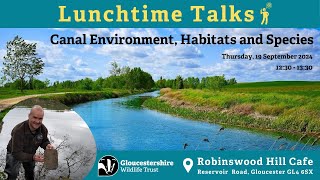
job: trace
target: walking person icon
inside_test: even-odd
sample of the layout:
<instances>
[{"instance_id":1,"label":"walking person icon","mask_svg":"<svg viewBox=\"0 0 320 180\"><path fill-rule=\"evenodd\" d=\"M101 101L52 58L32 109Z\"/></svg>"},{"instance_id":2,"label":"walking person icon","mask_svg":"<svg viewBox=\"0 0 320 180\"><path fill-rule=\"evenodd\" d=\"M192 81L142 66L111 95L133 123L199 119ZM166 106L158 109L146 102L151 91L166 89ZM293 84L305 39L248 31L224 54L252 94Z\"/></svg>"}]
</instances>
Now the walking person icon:
<instances>
[{"instance_id":1,"label":"walking person icon","mask_svg":"<svg viewBox=\"0 0 320 180\"><path fill-rule=\"evenodd\" d=\"M266 10L266 8L262 8L260 11L260 15L261 13L263 17L261 24L261 25L265 24L266 26L268 23L268 18L269 14Z\"/></svg>"}]
</instances>

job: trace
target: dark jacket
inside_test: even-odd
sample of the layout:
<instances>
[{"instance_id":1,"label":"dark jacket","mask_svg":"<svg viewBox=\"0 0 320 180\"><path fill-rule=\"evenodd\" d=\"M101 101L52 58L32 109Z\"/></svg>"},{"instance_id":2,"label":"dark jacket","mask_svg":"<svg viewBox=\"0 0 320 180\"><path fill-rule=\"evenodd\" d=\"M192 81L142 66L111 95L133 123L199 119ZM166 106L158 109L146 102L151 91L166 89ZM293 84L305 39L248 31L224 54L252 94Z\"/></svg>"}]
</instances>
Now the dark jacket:
<instances>
[{"instance_id":1,"label":"dark jacket","mask_svg":"<svg viewBox=\"0 0 320 180\"><path fill-rule=\"evenodd\" d=\"M20 123L14 127L11 133L11 138L7 146L7 152L12 154L15 159L22 162L28 162L33 161L33 157L37 150L39 146L44 149L45 149L48 144L50 144L50 143L47 136L48 135L48 131L46 127L42 124L41 127L36 130L34 134L31 131L28 124L28 120L25 121L21 123Z\"/></svg>"}]
</instances>

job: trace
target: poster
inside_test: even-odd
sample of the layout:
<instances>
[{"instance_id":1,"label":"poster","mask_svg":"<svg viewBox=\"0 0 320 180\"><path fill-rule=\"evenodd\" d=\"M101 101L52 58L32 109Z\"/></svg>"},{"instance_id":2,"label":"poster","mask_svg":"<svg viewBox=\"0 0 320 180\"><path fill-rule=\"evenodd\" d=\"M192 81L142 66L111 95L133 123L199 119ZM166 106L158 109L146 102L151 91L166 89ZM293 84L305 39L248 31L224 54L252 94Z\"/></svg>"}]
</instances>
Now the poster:
<instances>
[{"instance_id":1,"label":"poster","mask_svg":"<svg viewBox=\"0 0 320 180\"><path fill-rule=\"evenodd\" d=\"M318 179L320 175L319 143L320 133L320 70L319 66L320 32L320 5L318 0L304 2L252 0L200 1L138 0L134 1L116 0L43 0L25 1L16 0L3 3L0 13L0 70L1 74L0 87L0 179L168 179L203 179L222 178L233 179L282 178L299 179L303 178Z\"/></svg>"}]
</instances>

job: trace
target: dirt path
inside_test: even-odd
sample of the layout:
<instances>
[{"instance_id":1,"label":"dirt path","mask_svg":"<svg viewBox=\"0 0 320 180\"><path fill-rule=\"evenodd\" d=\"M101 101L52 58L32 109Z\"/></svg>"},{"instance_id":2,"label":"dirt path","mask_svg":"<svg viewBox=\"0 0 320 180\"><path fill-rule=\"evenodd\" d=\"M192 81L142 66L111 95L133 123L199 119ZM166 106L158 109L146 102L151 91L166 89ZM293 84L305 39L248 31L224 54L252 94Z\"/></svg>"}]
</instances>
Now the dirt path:
<instances>
[{"instance_id":1,"label":"dirt path","mask_svg":"<svg viewBox=\"0 0 320 180\"><path fill-rule=\"evenodd\" d=\"M0 100L0 112L5 109L10 107L22 101L30 98L37 97L45 95L49 95L62 94L69 93L67 92L62 92L60 93L53 93L41 94L29 95L17 97L13 98L3 99Z\"/></svg>"}]
</instances>

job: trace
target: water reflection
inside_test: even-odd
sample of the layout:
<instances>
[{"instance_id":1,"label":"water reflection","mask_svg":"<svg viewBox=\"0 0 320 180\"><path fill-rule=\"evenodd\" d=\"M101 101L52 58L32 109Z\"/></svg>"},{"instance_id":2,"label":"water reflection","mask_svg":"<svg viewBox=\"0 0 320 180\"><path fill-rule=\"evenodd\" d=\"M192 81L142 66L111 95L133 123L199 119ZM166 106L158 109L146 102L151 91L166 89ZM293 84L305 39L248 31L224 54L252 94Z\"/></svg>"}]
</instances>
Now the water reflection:
<instances>
[{"instance_id":1,"label":"water reflection","mask_svg":"<svg viewBox=\"0 0 320 180\"><path fill-rule=\"evenodd\" d=\"M96 145L93 137L87 125L76 112L69 110L61 111L63 110L51 110L45 109L44 114L45 112L43 123L48 128L50 142L55 146L58 151L58 159L59 165L57 170L47 170L43 167L43 163L36 163L35 174L37 179L48 179L52 178L55 179L62 178L81 179L85 177L91 169L95 160L96 152ZM3 171L5 165L6 147L11 137L11 132L15 125L26 120L30 111L30 108L17 107L9 111L3 120L4 122L0 136L0 171ZM40 147L36 153L44 153ZM23 168L21 168L20 177L23 177Z\"/></svg>"}]
</instances>

